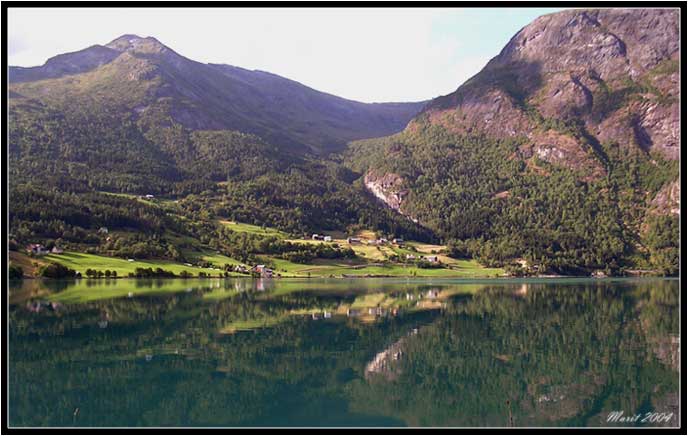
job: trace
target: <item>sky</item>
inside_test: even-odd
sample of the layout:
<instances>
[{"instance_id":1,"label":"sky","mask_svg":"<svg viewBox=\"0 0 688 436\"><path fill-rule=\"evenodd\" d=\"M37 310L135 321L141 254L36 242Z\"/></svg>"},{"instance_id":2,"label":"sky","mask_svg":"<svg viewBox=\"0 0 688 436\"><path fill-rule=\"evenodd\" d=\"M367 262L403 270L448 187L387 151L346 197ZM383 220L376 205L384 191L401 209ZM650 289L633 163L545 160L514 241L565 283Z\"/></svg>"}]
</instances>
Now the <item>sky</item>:
<instances>
[{"instance_id":1,"label":"sky","mask_svg":"<svg viewBox=\"0 0 688 436\"><path fill-rule=\"evenodd\" d=\"M560 10L555 8L400 8L391 9L359 8L268 9L242 8L217 9L153 8L10 8L8 12L8 61L12 66L37 66L56 54L79 50L95 44L103 45L124 34L154 37L183 56L205 63L222 63L274 73L302 83L316 89L350 99L367 102L420 101L451 93L495 56L516 32L538 16Z\"/></svg>"}]
</instances>

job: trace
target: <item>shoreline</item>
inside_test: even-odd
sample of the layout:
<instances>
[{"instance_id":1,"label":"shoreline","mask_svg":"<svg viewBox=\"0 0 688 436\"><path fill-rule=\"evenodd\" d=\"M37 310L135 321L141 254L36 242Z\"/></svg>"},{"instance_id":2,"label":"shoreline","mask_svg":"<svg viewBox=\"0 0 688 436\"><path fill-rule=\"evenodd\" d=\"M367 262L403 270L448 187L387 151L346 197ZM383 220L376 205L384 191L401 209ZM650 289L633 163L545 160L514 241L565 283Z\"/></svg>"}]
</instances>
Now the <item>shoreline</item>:
<instances>
[{"instance_id":1,"label":"shoreline","mask_svg":"<svg viewBox=\"0 0 688 436\"><path fill-rule=\"evenodd\" d=\"M273 277L269 278L240 276L218 277L142 277L86 278L63 278L59 279L39 277L26 277L19 279L8 279L8 283L19 283L26 280L33 281L67 282L80 281L96 281L100 282L128 280L164 281L173 280L195 281L200 280L264 280L268 281L297 280L311 281L316 280L333 280L337 281L358 280L395 279L422 281L453 281L457 280L464 281L471 281L475 280L488 281L556 281L576 280L599 281L656 279L669 280L680 280L680 276L634 276L613 276L605 277L550 275L523 277L495 277L477 276L473 277L459 276L381 276L360 276L338 277L313 276L309 277Z\"/></svg>"}]
</instances>

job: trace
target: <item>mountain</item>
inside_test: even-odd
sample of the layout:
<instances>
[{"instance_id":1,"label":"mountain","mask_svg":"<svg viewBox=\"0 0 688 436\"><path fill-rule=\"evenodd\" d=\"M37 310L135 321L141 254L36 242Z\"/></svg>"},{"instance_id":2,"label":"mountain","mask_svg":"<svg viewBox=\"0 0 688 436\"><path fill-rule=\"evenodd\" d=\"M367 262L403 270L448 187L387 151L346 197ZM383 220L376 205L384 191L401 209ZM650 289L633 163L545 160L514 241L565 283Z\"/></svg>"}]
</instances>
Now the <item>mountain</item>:
<instances>
[{"instance_id":1,"label":"mountain","mask_svg":"<svg viewBox=\"0 0 688 436\"><path fill-rule=\"evenodd\" d=\"M540 17L518 32L485 68L450 94L425 103L363 104L331 96L269 73L189 60L154 39L126 35L109 43L51 59L43 67L10 70L8 137L10 196L10 238L18 244L61 239L97 253L112 253L97 232L101 225L131 235L129 241L150 255L174 258L185 249L182 236L202 242L198 249L222 246L228 236L217 229L218 220L232 220L276 227L294 233L371 229L383 234L448 244L451 256L476 258L485 265L504 267L514 274L630 274L644 271L674 275L679 273L680 162L679 109L679 11L670 9L569 10ZM155 194L180 217L173 219L126 198L132 194Z\"/></svg>"},{"instance_id":2,"label":"mountain","mask_svg":"<svg viewBox=\"0 0 688 436\"><path fill-rule=\"evenodd\" d=\"M586 130L600 142L615 142L624 147L639 146L647 151L656 150L669 159L677 159L679 155L679 74L678 67L680 48L678 12L674 10L610 10L570 11L540 17L513 37L500 53L478 74L450 95L434 100L424 112L431 122L445 125L459 133L475 128L493 137L528 136L530 148L525 153L535 153L550 161L572 167L581 163L577 159L587 154L579 142L570 145L567 138L552 138L542 134L538 121L527 113L531 109L541 118L565 121L571 119L583 120ZM595 162L589 161L591 167L597 166Z\"/></svg>"},{"instance_id":3,"label":"mountain","mask_svg":"<svg viewBox=\"0 0 688 436\"><path fill-rule=\"evenodd\" d=\"M528 264L559 272L578 273L593 270L617 271L622 265L637 264L678 272L678 243L680 130L679 13L677 9L606 9L565 11L540 17L517 33L494 59L453 93L431 101L403 132L387 138L354 142L346 153L349 167L362 173L368 189L392 208L430 228L445 239L455 239L458 250L502 262L523 257Z\"/></svg>"},{"instance_id":4,"label":"mountain","mask_svg":"<svg viewBox=\"0 0 688 436\"><path fill-rule=\"evenodd\" d=\"M343 149L350 139L382 136L402 130L424 103L360 103L326 94L273 74L223 65L207 65L187 59L155 39L126 34L105 45L53 57L39 68L10 68L8 127L9 177L12 208L12 238L22 243L49 238L66 238L77 244L96 239L98 226L107 226L128 231L137 230L149 246L156 245L162 230L154 211L138 212L136 207L119 205L109 211L111 200L96 191L121 194L151 194L184 201L193 217L173 229L186 234L213 233L216 217L276 226L294 232L325 229L341 229L351 224L428 238L428 233L377 203L362 187L351 185L358 175L322 157ZM194 221L193 231L185 226ZM95 220L84 215L103 217Z\"/></svg>"},{"instance_id":5,"label":"mountain","mask_svg":"<svg viewBox=\"0 0 688 436\"><path fill-rule=\"evenodd\" d=\"M89 71L110 62L120 55L119 51L103 46L95 45L85 49L71 53L61 54L51 58L42 66L34 67L18 67L10 66L8 72L8 80L10 83L21 82L26 82L63 77L67 75L77 74Z\"/></svg>"},{"instance_id":6,"label":"mountain","mask_svg":"<svg viewBox=\"0 0 688 436\"><path fill-rule=\"evenodd\" d=\"M349 140L388 135L402 130L406 124L422 107L424 103L360 103L317 91L294 81L261 71L251 71L227 65L202 64L181 56L152 37L142 38L135 35L124 35L103 46L95 45L77 52L58 55L48 60L43 66L29 68L9 67L9 80L13 94L42 101L51 98L65 100L124 97L118 110L127 111L134 116L150 111L162 110L175 121L192 130L231 130L254 134L281 147L301 153L321 154L342 149Z\"/></svg>"}]
</instances>

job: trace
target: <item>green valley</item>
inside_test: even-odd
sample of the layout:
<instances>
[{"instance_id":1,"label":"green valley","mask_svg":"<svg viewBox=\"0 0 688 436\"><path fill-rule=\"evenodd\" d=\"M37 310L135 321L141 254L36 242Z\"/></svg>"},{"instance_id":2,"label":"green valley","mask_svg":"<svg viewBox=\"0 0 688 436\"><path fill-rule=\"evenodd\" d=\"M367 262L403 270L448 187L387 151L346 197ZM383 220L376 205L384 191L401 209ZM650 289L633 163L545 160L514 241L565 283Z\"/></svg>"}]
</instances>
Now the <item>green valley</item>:
<instances>
[{"instance_id":1,"label":"green valley","mask_svg":"<svg viewBox=\"0 0 688 436\"><path fill-rule=\"evenodd\" d=\"M566 9L559 4L518 7L397 7L231 6L29 7L10 1L2 12L9 65L6 72L6 290L4 363L8 403L2 425L10 431L148 431L272 429L447 429L594 429L677 431L684 421L681 348L685 293L682 279L683 84L684 5Z\"/></svg>"},{"instance_id":2,"label":"green valley","mask_svg":"<svg viewBox=\"0 0 688 436\"><path fill-rule=\"evenodd\" d=\"M234 274L261 264L282 276L517 276L572 275L578 276L679 275L680 163L678 148L678 47L671 37L652 33L648 16L630 10L566 11L541 17L520 31L482 70L451 94L421 103L359 103L320 92L279 76L225 65L199 63L180 55L154 38L125 35L107 44L57 56L40 67L10 69L9 128L9 249L24 252L30 244L112 259L111 270L124 258L169 265L186 265ZM615 50L607 59L599 40L623 38L637 50ZM674 33L675 14L668 10L651 13ZM546 37L524 52L518 48L539 34L554 35L568 34L566 41ZM637 19L644 23L642 38L623 23ZM566 33L566 23L575 21L582 30L576 37ZM91 262L62 261L69 268L91 268ZM651 59L638 58L646 49L658 54ZM575 65L560 65L566 57L576 58ZM578 53L579 46L590 47L590 56ZM311 239L313 234L328 235L328 241ZM11 276L23 275L16 261Z\"/></svg>"}]
</instances>

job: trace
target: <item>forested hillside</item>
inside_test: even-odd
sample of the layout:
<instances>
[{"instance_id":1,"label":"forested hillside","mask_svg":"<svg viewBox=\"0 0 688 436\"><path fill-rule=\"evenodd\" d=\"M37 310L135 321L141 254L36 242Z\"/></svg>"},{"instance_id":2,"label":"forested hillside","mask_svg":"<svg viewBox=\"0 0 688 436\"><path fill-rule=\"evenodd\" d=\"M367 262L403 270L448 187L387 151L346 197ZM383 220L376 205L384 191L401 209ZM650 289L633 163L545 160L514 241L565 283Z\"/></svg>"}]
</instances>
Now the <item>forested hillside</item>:
<instances>
[{"instance_id":1,"label":"forested hillside","mask_svg":"<svg viewBox=\"0 0 688 436\"><path fill-rule=\"evenodd\" d=\"M103 46L96 45L78 52L59 55L48 60L43 66L30 68L10 67L11 97L18 100L39 101L60 112L68 110L93 115L106 110L117 113L120 118L134 122L151 112L193 130L229 130L255 134L289 152L299 154L311 153L318 154L341 150L349 140L388 135L402 130L410 119L421 109L424 103L385 103L367 104L349 100L321 92L280 76L260 71L252 71L228 65L204 64L188 59L151 37L144 38L133 35L124 35Z\"/></svg>"},{"instance_id":2,"label":"forested hillside","mask_svg":"<svg viewBox=\"0 0 688 436\"><path fill-rule=\"evenodd\" d=\"M336 230L350 234L361 229L427 242L448 243L453 257L474 258L489 266L507 267L514 274L624 274L628 273L679 274L680 161L679 114L680 87L678 13L667 9L566 11L541 17L520 31L486 67L451 94L425 103L359 103L329 95L270 73L191 61L152 38L125 35L107 44L57 56L37 68L9 68L9 132L10 241L15 248L32 242L67 241L99 253L126 255L127 249L106 247L97 232L103 226L126 233L122 243L151 248L145 255L178 258L184 235L210 246L230 249L216 220L224 219L275 227L293 234ZM143 195L155 195L156 205L140 200Z\"/></svg>"},{"instance_id":3,"label":"forested hillside","mask_svg":"<svg viewBox=\"0 0 688 436\"><path fill-rule=\"evenodd\" d=\"M498 263L520 258L545 270L577 274L599 269L615 274L626 268L655 268L667 274L678 274L680 194L679 179L678 103L680 94L678 63L678 12L670 10L598 10L589 11L567 11L540 17L513 37L509 44L479 73L450 95L433 100L402 133L386 138L354 142L345 155L349 167L365 175L366 185L392 206L438 233L441 238L454 241L457 253L483 257Z\"/></svg>"},{"instance_id":4,"label":"forested hillside","mask_svg":"<svg viewBox=\"0 0 688 436\"><path fill-rule=\"evenodd\" d=\"M351 183L358 176L317 156L341 148L351 139L389 134L402 129L423 103L363 104L322 93L275 75L223 65L205 65L183 57L154 39L126 35L108 44L54 57L39 68L10 68L9 131L9 171L11 211L10 238L19 244L50 239L96 243L93 236L100 226L139 231L139 238L157 246L160 235L170 230L169 221L164 229L148 212L141 217L136 199L114 199L98 192L160 196L194 205L195 210L203 209L205 219L219 216L259 225L269 224L291 232L362 227L430 239L432 234L385 209L362 188ZM166 241L158 252L171 257Z\"/></svg>"}]
</instances>

